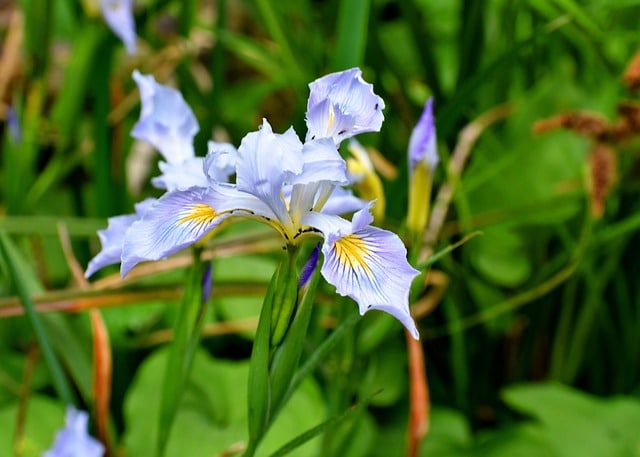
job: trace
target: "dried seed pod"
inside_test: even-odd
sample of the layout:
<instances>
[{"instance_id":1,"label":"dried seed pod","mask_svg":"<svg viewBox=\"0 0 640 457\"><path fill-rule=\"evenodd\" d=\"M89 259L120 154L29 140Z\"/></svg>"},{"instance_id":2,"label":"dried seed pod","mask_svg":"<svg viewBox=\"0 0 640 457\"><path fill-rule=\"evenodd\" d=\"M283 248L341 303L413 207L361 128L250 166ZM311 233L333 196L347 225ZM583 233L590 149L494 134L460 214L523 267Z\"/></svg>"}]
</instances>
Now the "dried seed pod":
<instances>
[{"instance_id":1,"label":"dried seed pod","mask_svg":"<svg viewBox=\"0 0 640 457\"><path fill-rule=\"evenodd\" d=\"M606 199L614 186L617 178L617 157L616 152L613 148L606 144L600 143L596 143L591 150L588 157L588 162L590 177L590 181L588 187L588 191L590 195L592 212L593 218L600 218L604 212Z\"/></svg>"}]
</instances>

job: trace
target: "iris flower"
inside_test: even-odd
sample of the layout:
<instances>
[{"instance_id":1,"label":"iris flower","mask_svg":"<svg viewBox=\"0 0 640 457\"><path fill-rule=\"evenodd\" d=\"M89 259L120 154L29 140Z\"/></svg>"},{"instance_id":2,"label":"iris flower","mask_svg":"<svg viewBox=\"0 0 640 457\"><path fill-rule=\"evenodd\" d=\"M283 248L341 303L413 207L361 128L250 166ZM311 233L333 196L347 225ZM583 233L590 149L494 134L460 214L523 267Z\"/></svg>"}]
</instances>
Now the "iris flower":
<instances>
[{"instance_id":1,"label":"iris flower","mask_svg":"<svg viewBox=\"0 0 640 457\"><path fill-rule=\"evenodd\" d=\"M429 98L426 102L421 116L413 130L410 139L408 149L409 175L409 205L407 217L407 226L414 236L421 236L425 229L430 211L430 199L432 187L432 182L434 171L439 162L439 157L437 153L437 142L435 124L433 112L433 99Z\"/></svg>"},{"instance_id":2,"label":"iris flower","mask_svg":"<svg viewBox=\"0 0 640 457\"><path fill-rule=\"evenodd\" d=\"M202 157L196 157L193 148L193 138L200 128L192 111L178 90L157 83L152 75L143 75L136 70L132 74L140 90L142 107L140 118L133 128L132 135L137 139L148 142L158 149L165 160L158 163L162 174L152 179L152 183L156 188L172 190L207 184L209 175L214 180L226 181L234 171L236 150L231 144L210 141L208 145L209 151L218 151L208 162ZM129 227L143 215L151 206L155 199L148 199L135 205L135 213L108 218L108 228L97 232L103 248L89 263L85 276L89 277L105 266L120 263L125 234Z\"/></svg>"},{"instance_id":3,"label":"iris flower","mask_svg":"<svg viewBox=\"0 0 640 457\"><path fill-rule=\"evenodd\" d=\"M59 431L56 435L54 443L50 450L46 451L42 457L102 457L104 454L104 448L102 444L87 433L88 417L87 412L79 411L72 407L68 407L65 418L65 428Z\"/></svg>"},{"instance_id":4,"label":"iris flower","mask_svg":"<svg viewBox=\"0 0 640 457\"><path fill-rule=\"evenodd\" d=\"M429 98L426 102L421 116L413 130L410 138L408 150L410 170L412 174L421 162L432 174L439 162L439 157L437 151L437 141L435 125L435 121L433 113L433 98Z\"/></svg>"},{"instance_id":5,"label":"iris flower","mask_svg":"<svg viewBox=\"0 0 640 457\"><path fill-rule=\"evenodd\" d=\"M133 14L133 0L100 0L100 7L102 15L106 23L112 30L123 42L128 53L135 54L136 50L136 41L135 22Z\"/></svg>"},{"instance_id":6,"label":"iris flower","mask_svg":"<svg viewBox=\"0 0 640 457\"><path fill-rule=\"evenodd\" d=\"M307 113L307 141L303 143L292 128L281 134L276 133L265 119L259 129L246 135L239 146L235 163L235 183L222 182L206 171L209 163L220 163L224 150L212 148L204 161L207 184L169 191L161 197L126 231L122 248L121 271L123 276L141 261L162 259L200 241L225 220L233 218L249 218L267 224L280 233L286 245L296 246L308 238L321 238L324 261L321 272L327 281L336 287L338 293L352 298L358 303L361 315L371 309L382 310L394 316L418 339L418 331L409 313L408 296L411 282L418 273L406 260L406 249L395 233L371 226L370 203L353 206L353 199L346 198L342 186L348 184L347 167L336 147L342 140L362 132L379 130L383 119L381 111L384 103L362 79L360 70L353 69L323 77L310 84L311 93ZM338 215L355 210L351 222Z\"/></svg>"}]
</instances>

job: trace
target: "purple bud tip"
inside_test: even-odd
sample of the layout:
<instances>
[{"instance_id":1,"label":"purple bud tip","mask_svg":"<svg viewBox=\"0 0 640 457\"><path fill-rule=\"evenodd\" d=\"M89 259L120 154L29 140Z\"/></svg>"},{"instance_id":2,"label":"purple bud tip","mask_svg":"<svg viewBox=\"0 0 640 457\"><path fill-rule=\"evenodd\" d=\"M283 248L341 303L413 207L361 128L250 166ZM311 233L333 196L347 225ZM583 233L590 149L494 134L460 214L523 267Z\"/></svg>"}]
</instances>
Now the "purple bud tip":
<instances>
[{"instance_id":1,"label":"purple bud tip","mask_svg":"<svg viewBox=\"0 0 640 457\"><path fill-rule=\"evenodd\" d=\"M321 243L318 243L312 252L309 258L302 269L298 285L299 289L300 288L306 285L315 271L318 262Z\"/></svg>"},{"instance_id":2,"label":"purple bud tip","mask_svg":"<svg viewBox=\"0 0 640 457\"><path fill-rule=\"evenodd\" d=\"M212 292L212 263L210 261L206 263L205 269L202 280L202 302L205 303L209 298Z\"/></svg>"}]
</instances>

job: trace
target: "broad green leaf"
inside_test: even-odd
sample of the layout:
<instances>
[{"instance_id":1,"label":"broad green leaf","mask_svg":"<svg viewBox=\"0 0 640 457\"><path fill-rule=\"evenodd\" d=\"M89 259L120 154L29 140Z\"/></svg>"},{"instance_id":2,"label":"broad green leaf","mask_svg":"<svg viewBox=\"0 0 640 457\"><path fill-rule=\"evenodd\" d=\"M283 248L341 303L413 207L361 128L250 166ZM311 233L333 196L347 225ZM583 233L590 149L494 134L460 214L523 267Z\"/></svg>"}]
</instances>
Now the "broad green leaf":
<instances>
[{"instance_id":1,"label":"broad green leaf","mask_svg":"<svg viewBox=\"0 0 640 457\"><path fill-rule=\"evenodd\" d=\"M488 280L497 285L507 287L516 287L524 282L530 277L532 270L530 255L527 248L525 236L503 227L492 227L484 230L484 236L478 238L467 248L471 251L470 259L473 266Z\"/></svg>"},{"instance_id":2,"label":"broad green leaf","mask_svg":"<svg viewBox=\"0 0 640 457\"><path fill-rule=\"evenodd\" d=\"M41 457L43 452L53 444L55 433L64 426L65 406L61 403L44 396L34 394L29 397L26 411L23 437L17 444L15 449L20 451L17 455L14 451L15 436L18 413L18 403L12 403L0 409L0 455L5 456L19 455L23 457Z\"/></svg>"},{"instance_id":3,"label":"broad green leaf","mask_svg":"<svg viewBox=\"0 0 640 457\"><path fill-rule=\"evenodd\" d=\"M249 370L248 362L235 362L214 359L201 351L196 353L190 380L179 407L171 436L167 448L166 457L178 456L203 457L215 456L236 443L247 443L247 382ZM166 362L167 350L161 349L149 356L141 366L127 394L124 410L126 426L123 442L128 455L151 455L158 430L156 418L159 411L158 399ZM278 417L258 449L257 456L267 456L292 438L324 420L324 406L318 387L308 379L292 397ZM295 456L316 457L319 443L316 439L297 449Z\"/></svg>"},{"instance_id":4,"label":"broad green leaf","mask_svg":"<svg viewBox=\"0 0 640 457\"><path fill-rule=\"evenodd\" d=\"M503 391L503 398L511 407L534 418L536 427L547 441L557 456L640 456L640 436L637 432L640 428L640 399L629 397L620 397L604 400L556 383L544 384L528 384L510 387Z\"/></svg>"}]
</instances>

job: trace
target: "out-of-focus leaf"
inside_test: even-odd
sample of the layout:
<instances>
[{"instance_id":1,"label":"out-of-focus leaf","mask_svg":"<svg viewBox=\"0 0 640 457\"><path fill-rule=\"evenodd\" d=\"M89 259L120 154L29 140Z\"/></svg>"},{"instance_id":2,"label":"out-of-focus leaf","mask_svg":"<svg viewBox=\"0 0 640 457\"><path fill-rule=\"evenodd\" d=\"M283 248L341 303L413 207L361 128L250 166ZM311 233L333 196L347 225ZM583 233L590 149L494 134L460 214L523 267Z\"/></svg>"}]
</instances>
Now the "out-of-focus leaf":
<instances>
[{"instance_id":1,"label":"out-of-focus leaf","mask_svg":"<svg viewBox=\"0 0 640 457\"><path fill-rule=\"evenodd\" d=\"M54 440L55 433L64 426L65 407L62 403L54 401L47 397L36 395L31 395L28 401L26 411L24 433L22 439L14 449L16 426L16 419L18 415L18 403L13 403L0 409L0 455L5 456L19 455L23 457L41 457L44 451L50 447ZM15 450L20 450L19 454L15 454Z\"/></svg>"},{"instance_id":2,"label":"out-of-focus leaf","mask_svg":"<svg viewBox=\"0 0 640 457\"><path fill-rule=\"evenodd\" d=\"M231 280L236 281L248 280L253 282L263 280L267 284L277 267L277 263L270 259L264 257L252 256L236 256L223 259L214 270L214 288L217 281ZM236 320L259 316L263 301L263 297L259 296L248 296L244 297L222 297L214 302L216 309L225 320ZM250 331L241 333L248 338L253 338L254 331Z\"/></svg>"},{"instance_id":3,"label":"out-of-focus leaf","mask_svg":"<svg viewBox=\"0 0 640 457\"><path fill-rule=\"evenodd\" d=\"M504 390L502 394L505 401L513 408L536 419L534 426L548 443L555 455L560 457L581 456L640 456L640 399L629 397L620 397L604 400L556 383L528 384L510 387Z\"/></svg>"},{"instance_id":4,"label":"out-of-focus leaf","mask_svg":"<svg viewBox=\"0 0 640 457\"><path fill-rule=\"evenodd\" d=\"M190 381L180 404L167 450L166 457L187 455L193 457L217 455L237 442L247 442L247 382L249 367L247 362L234 362L212 359L203 352L198 352L195 358ZM159 405L157 398L160 392L166 359L166 351L160 350L146 359L136 375L134 382L128 392L125 405L126 432L124 438L124 444L128 455L151 455L157 432L157 421L152 419L157 417ZM324 418L324 408L318 387L308 379L293 396L278 417L258 449L257 456L267 456L295 436L320 423ZM296 456L316 456L318 449L318 440L314 439L296 450Z\"/></svg>"},{"instance_id":5,"label":"out-of-focus leaf","mask_svg":"<svg viewBox=\"0 0 640 457\"><path fill-rule=\"evenodd\" d=\"M508 287L515 287L526 281L531 274L532 269L531 260L526 245L526 241L523 236L507 228L496 227L484 230L484 236L478 238L470 248L472 265L487 279L497 285Z\"/></svg>"}]
</instances>

